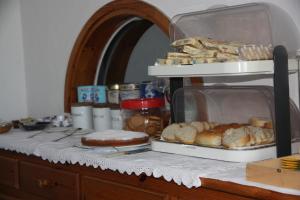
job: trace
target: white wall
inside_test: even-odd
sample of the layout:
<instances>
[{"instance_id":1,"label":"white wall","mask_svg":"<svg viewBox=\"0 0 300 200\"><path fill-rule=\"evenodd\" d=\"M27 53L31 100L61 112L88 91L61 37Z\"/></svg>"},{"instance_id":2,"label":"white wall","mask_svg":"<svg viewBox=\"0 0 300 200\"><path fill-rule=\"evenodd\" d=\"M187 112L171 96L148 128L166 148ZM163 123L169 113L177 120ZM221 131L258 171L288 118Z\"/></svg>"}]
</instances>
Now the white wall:
<instances>
[{"instance_id":1,"label":"white wall","mask_svg":"<svg viewBox=\"0 0 300 200\"><path fill-rule=\"evenodd\" d=\"M18 76L18 80L24 80L24 76L26 75L28 103L28 114L32 116L44 116L63 112L64 85L66 69L71 50L78 35L84 24L92 14L109 0L53 0L49 1L45 0L27 0L21 1L21 12L26 73L18 69L15 75L4 76L1 70L0 78L2 82L2 77L12 79ZM179 13L199 10L208 8L216 4L223 4L228 5L249 2L254 2L249 0L188 0L182 1L176 0L145 0L164 12L167 16L171 17ZM282 0L264 0L278 5L289 12L297 22L298 27L300 27L300 14L298 11L300 7L300 0L294 0L284 1ZM26 113L26 102L24 93L25 88L17 88L15 91L18 95L14 93L9 95L9 100L12 97L22 104L17 112ZM15 62L16 52L10 51L6 56L6 60L0 59L1 68L8 62ZM12 38L21 40L19 41L13 41L11 36L8 38L0 32L0 40L10 44L14 42L21 47L22 41L18 36ZM9 89L3 89L9 93L21 84L12 84L14 81L8 81ZM18 25L12 27L16 29L14 34L20 35L22 31ZM8 20L0 17L0 27L4 26ZM12 101L3 108L15 105ZM5 71L13 72L5 65ZM0 105L6 103L7 101L0 100ZM0 2L11 2L11 0L1 0ZM10 115L14 116L14 111L10 111ZM5 49L1 43L1 51ZM18 53L20 59L20 49ZM14 14L9 12L7 15Z\"/></svg>"},{"instance_id":2,"label":"white wall","mask_svg":"<svg viewBox=\"0 0 300 200\"><path fill-rule=\"evenodd\" d=\"M23 52L22 33L20 11L20 5L19 0L0 0L0 95L0 119L7 120L17 119L24 116L27 116L27 106L26 91L25 76L24 63Z\"/></svg>"},{"instance_id":3,"label":"white wall","mask_svg":"<svg viewBox=\"0 0 300 200\"><path fill-rule=\"evenodd\" d=\"M27 92L28 96L28 103L29 115L36 117L45 116L63 113L65 75L69 57L75 41L84 24L93 13L108 1L100 0L91 0L87 1L77 0L27 0L21 2L21 7L23 30L24 48L26 71L26 77L28 88Z\"/></svg>"}]
</instances>

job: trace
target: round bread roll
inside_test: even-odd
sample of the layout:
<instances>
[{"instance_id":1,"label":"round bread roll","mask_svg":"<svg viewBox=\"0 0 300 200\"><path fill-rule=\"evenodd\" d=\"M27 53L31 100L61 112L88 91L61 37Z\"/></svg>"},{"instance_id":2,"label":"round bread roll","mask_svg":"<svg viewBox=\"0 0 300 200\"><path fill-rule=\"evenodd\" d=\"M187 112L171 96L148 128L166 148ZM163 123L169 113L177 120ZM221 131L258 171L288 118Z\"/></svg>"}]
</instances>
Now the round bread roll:
<instances>
[{"instance_id":1,"label":"round bread roll","mask_svg":"<svg viewBox=\"0 0 300 200\"><path fill-rule=\"evenodd\" d=\"M177 124L181 127L188 126L190 124L183 122Z\"/></svg>"},{"instance_id":2,"label":"round bread roll","mask_svg":"<svg viewBox=\"0 0 300 200\"><path fill-rule=\"evenodd\" d=\"M178 124L172 124L168 126L162 131L161 137L165 140L171 142L176 142L175 133L179 131L178 130L182 127Z\"/></svg>"},{"instance_id":3,"label":"round bread roll","mask_svg":"<svg viewBox=\"0 0 300 200\"><path fill-rule=\"evenodd\" d=\"M213 130L214 132L223 133L227 130L232 128L234 129L239 128L244 126L242 124L232 123L231 124L227 124L219 125L215 126Z\"/></svg>"},{"instance_id":4,"label":"round bread roll","mask_svg":"<svg viewBox=\"0 0 300 200\"><path fill-rule=\"evenodd\" d=\"M264 118L254 117L250 118L249 121L250 125L257 127L261 127L261 128L265 126L266 122L267 123L271 121Z\"/></svg>"},{"instance_id":5,"label":"round bread roll","mask_svg":"<svg viewBox=\"0 0 300 200\"><path fill-rule=\"evenodd\" d=\"M197 129L194 127L190 125L186 125L188 126L185 126L179 129L175 134L175 136L176 140L185 144L194 144L196 137L197 133Z\"/></svg>"},{"instance_id":6,"label":"round bread roll","mask_svg":"<svg viewBox=\"0 0 300 200\"><path fill-rule=\"evenodd\" d=\"M208 122L205 121L203 122L202 123L204 127L204 130L210 130L210 126Z\"/></svg>"},{"instance_id":7,"label":"round bread roll","mask_svg":"<svg viewBox=\"0 0 300 200\"><path fill-rule=\"evenodd\" d=\"M199 145L212 146L221 146L222 137L222 133L218 133L210 130L211 131L204 131L200 133L198 133L195 140L195 144Z\"/></svg>"},{"instance_id":8,"label":"round bread roll","mask_svg":"<svg viewBox=\"0 0 300 200\"><path fill-rule=\"evenodd\" d=\"M275 138L274 132L273 129L263 129L263 131L265 134L267 138L267 143L271 143L274 142Z\"/></svg>"},{"instance_id":9,"label":"round bread roll","mask_svg":"<svg viewBox=\"0 0 300 200\"><path fill-rule=\"evenodd\" d=\"M202 123L198 121L193 121L195 122L191 122L190 125L196 128L198 132L199 133L203 131L204 131L204 127Z\"/></svg>"},{"instance_id":10,"label":"round bread roll","mask_svg":"<svg viewBox=\"0 0 300 200\"><path fill-rule=\"evenodd\" d=\"M271 121L269 121L265 123L263 127L263 128L268 129L273 129L273 125Z\"/></svg>"},{"instance_id":11,"label":"round bread roll","mask_svg":"<svg viewBox=\"0 0 300 200\"><path fill-rule=\"evenodd\" d=\"M247 133L246 128L247 127L241 127L236 129L232 128L231 128L225 131L224 135L223 133L222 142L223 146L230 148L249 146L250 146L250 134Z\"/></svg>"},{"instance_id":12,"label":"round bread roll","mask_svg":"<svg viewBox=\"0 0 300 200\"><path fill-rule=\"evenodd\" d=\"M217 125L217 123L213 122L209 122L210 128L211 129L215 128Z\"/></svg>"},{"instance_id":13,"label":"round bread roll","mask_svg":"<svg viewBox=\"0 0 300 200\"><path fill-rule=\"evenodd\" d=\"M263 128L251 126L247 126L245 130L247 131L250 136L250 145L257 145L265 143L267 140L267 138L265 134L262 129Z\"/></svg>"}]
</instances>

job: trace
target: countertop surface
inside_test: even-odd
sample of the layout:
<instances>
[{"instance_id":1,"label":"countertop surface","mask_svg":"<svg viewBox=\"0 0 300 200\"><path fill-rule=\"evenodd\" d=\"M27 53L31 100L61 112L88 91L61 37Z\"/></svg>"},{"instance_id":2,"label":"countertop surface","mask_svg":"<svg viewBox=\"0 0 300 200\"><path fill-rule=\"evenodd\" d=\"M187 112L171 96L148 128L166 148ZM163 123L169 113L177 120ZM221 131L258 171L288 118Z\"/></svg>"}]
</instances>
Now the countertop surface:
<instances>
[{"instance_id":1,"label":"countertop surface","mask_svg":"<svg viewBox=\"0 0 300 200\"><path fill-rule=\"evenodd\" d=\"M213 179L235 183L248 186L253 186L282 193L296 195L300 195L300 190L296 190L277 187L248 181L246 179L246 163L241 163L227 162L186 156L150 151L134 152L131 154L124 154L123 151L130 151L136 149L148 148L147 146L143 146L119 148L113 148L109 147L103 148L93 148L82 146L80 141L82 136L88 132L78 131L75 132L71 130L63 131L56 129L49 132L33 131L12 130L8 133L0 135L0 149L9 150L28 155L34 155L50 162L59 163L66 163L77 164L99 168L103 170L108 169L122 173L133 174L139 175L144 173L148 176L153 176L156 178L162 177L167 181L173 181L179 185L183 185L189 188L196 187L201 187L201 178Z\"/></svg>"}]
</instances>

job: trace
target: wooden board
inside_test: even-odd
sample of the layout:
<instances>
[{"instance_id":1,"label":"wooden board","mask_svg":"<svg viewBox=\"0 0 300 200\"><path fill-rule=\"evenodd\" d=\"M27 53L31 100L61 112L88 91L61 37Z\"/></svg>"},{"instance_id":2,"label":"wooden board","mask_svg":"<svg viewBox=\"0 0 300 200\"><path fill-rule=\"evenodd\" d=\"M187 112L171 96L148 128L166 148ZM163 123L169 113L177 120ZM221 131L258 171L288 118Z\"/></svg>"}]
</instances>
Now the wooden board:
<instances>
[{"instance_id":1,"label":"wooden board","mask_svg":"<svg viewBox=\"0 0 300 200\"><path fill-rule=\"evenodd\" d=\"M261 161L250 163L247 164L246 173L246 177L248 181L252 181L271 185L288 188L300 190L300 170L295 170L285 169L281 168L280 158L276 159L273 159ZM295 157L299 157L299 154L295 154L295 155L284 157L285 158Z\"/></svg>"}]
</instances>

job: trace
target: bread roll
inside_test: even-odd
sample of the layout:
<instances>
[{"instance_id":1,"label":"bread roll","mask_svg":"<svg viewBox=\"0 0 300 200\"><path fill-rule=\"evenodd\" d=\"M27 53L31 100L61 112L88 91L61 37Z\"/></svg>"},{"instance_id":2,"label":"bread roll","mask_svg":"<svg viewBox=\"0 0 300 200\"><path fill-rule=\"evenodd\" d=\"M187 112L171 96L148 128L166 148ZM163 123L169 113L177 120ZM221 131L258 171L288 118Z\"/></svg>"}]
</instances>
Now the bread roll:
<instances>
[{"instance_id":1,"label":"bread roll","mask_svg":"<svg viewBox=\"0 0 300 200\"><path fill-rule=\"evenodd\" d=\"M195 122L191 122L190 125L196 128L198 133L202 132L203 130L204 132L204 127L202 123L198 121L193 121Z\"/></svg>"},{"instance_id":2,"label":"bread roll","mask_svg":"<svg viewBox=\"0 0 300 200\"><path fill-rule=\"evenodd\" d=\"M275 137L273 129L263 129L263 131L266 135L267 139L267 143L271 143L275 141Z\"/></svg>"},{"instance_id":3,"label":"bread roll","mask_svg":"<svg viewBox=\"0 0 300 200\"><path fill-rule=\"evenodd\" d=\"M221 146L222 136L222 134L221 133L217 133L212 131L204 131L202 132L197 134L195 141L195 144L199 145L212 146Z\"/></svg>"},{"instance_id":4,"label":"bread roll","mask_svg":"<svg viewBox=\"0 0 300 200\"><path fill-rule=\"evenodd\" d=\"M223 146L230 148L249 146L250 146L250 135L247 133L246 128L247 127L241 127L236 129L232 128L231 128L225 131L224 135L223 133L222 142Z\"/></svg>"},{"instance_id":5,"label":"bread roll","mask_svg":"<svg viewBox=\"0 0 300 200\"><path fill-rule=\"evenodd\" d=\"M246 128L250 136L251 140L251 145L255 145L268 144L274 142L274 133L272 129L265 129L258 127L248 126Z\"/></svg>"},{"instance_id":6,"label":"bread roll","mask_svg":"<svg viewBox=\"0 0 300 200\"><path fill-rule=\"evenodd\" d=\"M204 130L210 130L210 126L208 122L205 121L203 122L202 123L204 127Z\"/></svg>"},{"instance_id":7,"label":"bread roll","mask_svg":"<svg viewBox=\"0 0 300 200\"><path fill-rule=\"evenodd\" d=\"M197 133L197 129L194 127L190 125L186 125L188 126L185 126L179 129L175 134L175 136L176 140L185 144L194 144L196 137Z\"/></svg>"},{"instance_id":8,"label":"bread roll","mask_svg":"<svg viewBox=\"0 0 300 200\"><path fill-rule=\"evenodd\" d=\"M179 124L172 124L168 126L162 131L161 137L165 140L171 142L176 142L175 133L178 132L179 129L181 128Z\"/></svg>"},{"instance_id":9,"label":"bread roll","mask_svg":"<svg viewBox=\"0 0 300 200\"><path fill-rule=\"evenodd\" d=\"M251 125L257 127L264 127L266 123L270 122L271 121L264 118L258 117L253 117L249 119L250 126Z\"/></svg>"},{"instance_id":10,"label":"bread roll","mask_svg":"<svg viewBox=\"0 0 300 200\"><path fill-rule=\"evenodd\" d=\"M228 124L216 125L213 129L214 132L223 133L227 130L233 128L233 129L243 127L243 126L242 124L232 123L233 124Z\"/></svg>"},{"instance_id":11,"label":"bread roll","mask_svg":"<svg viewBox=\"0 0 300 200\"><path fill-rule=\"evenodd\" d=\"M265 123L263 127L264 128L269 129L273 129L273 126L272 121L269 121Z\"/></svg>"},{"instance_id":12,"label":"bread roll","mask_svg":"<svg viewBox=\"0 0 300 200\"><path fill-rule=\"evenodd\" d=\"M210 129L214 129L218 124L214 122L209 122L210 128Z\"/></svg>"},{"instance_id":13,"label":"bread roll","mask_svg":"<svg viewBox=\"0 0 300 200\"><path fill-rule=\"evenodd\" d=\"M251 144L252 145L259 145L267 142L267 137L263 131L263 129L259 127L249 126L245 128L248 134L250 134Z\"/></svg>"}]
</instances>

